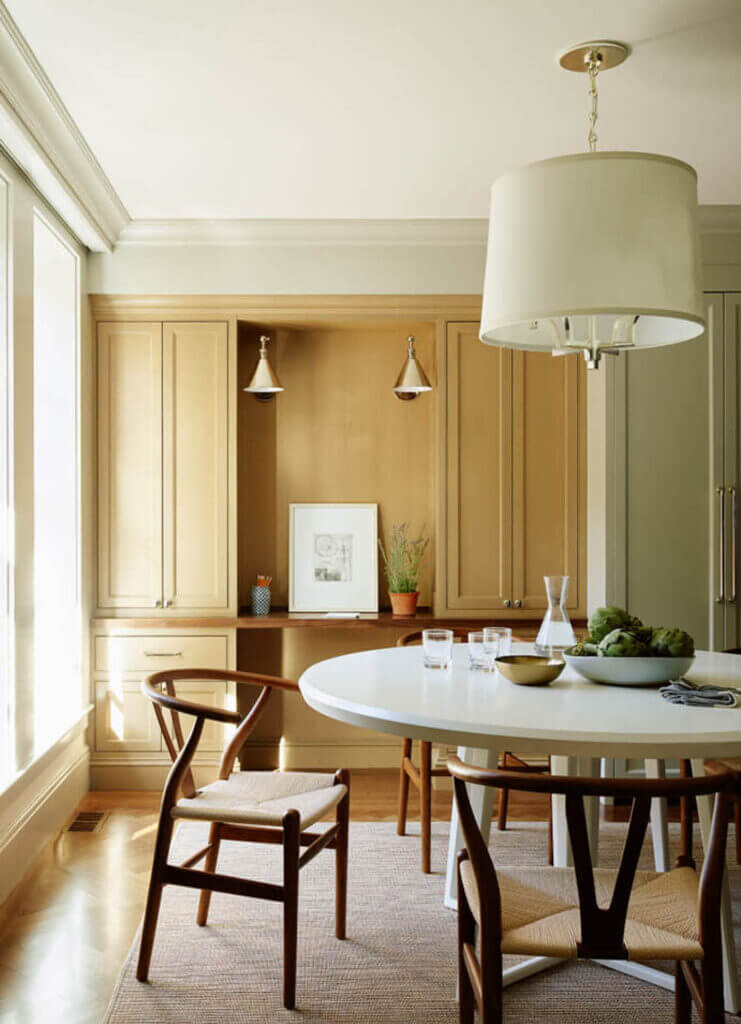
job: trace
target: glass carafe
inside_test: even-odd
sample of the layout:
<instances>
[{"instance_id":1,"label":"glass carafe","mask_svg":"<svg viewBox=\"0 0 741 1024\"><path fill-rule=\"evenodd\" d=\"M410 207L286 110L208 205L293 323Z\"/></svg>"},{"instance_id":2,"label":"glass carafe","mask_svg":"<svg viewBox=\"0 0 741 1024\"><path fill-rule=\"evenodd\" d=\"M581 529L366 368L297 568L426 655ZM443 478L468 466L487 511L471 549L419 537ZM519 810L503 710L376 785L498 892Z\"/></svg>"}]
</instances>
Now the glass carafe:
<instances>
[{"instance_id":1,"label":"glass carafe","mask_svg":"<svg viewBox=\"0 0 741 1024\"><path fill-rule=\"evenodd\" d=\"M545 576L544 578L548 607L538 633L535 645L536 653L546 655L562 651L576 643L576 638L566 608L566 598L568 590L569 576Z\"/></svg>"}]
</instances>

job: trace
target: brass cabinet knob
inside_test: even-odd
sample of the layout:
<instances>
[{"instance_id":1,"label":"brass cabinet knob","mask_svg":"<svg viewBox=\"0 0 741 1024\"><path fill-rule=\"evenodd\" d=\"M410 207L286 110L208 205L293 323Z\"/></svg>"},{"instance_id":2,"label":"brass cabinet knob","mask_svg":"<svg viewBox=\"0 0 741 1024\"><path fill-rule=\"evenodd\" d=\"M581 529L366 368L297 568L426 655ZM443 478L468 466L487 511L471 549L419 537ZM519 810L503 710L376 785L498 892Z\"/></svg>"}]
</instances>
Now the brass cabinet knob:
<instances>
[{"instance_id":1,"label":"brass cabinet knob","mask_svg":"<svg viewBox=\"0 0 741 1024\"><path fill-rule=\"evenodd\" d=\"M518 608L522 608L523 604L523 600L518 599L514 601L514 607L520 609Z\"/></svg>"},{"instance_id":2,"label":"brass cabinet knob","mask_svg":"<svg viewBox=\"0 0 741 1024\"><path fill-rule=\"evenodd\" d=\"M504 607L506 608L510 608L512 604L511 600L506 598L503 602Z\"/></svg>"},{"instance_id":3,"label":"brass cabinet knob","mask_svg":"<svg viewBox=\"0 0 741 1024\"><path fill-rule=\"evenodd\" d=\"M155 601L153 606L156 608L158 608L162 606L162 601L158 599L158 600Z\"/></svg>"}]
</instances>

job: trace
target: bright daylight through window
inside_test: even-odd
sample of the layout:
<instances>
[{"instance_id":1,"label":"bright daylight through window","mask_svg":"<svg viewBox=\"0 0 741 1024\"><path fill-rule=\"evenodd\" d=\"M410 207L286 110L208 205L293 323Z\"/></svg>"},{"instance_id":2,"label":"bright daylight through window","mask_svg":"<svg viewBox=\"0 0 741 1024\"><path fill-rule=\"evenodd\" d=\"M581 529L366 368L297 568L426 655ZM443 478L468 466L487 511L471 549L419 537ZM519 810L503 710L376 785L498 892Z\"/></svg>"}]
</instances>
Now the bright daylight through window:
<instances>
[{"instance_id":1,"label":"bright daylight through window","mask_svg":"<svg viewBox=\"0 0 741 1024\"><path fill-rule=\"evenodd\" d=\"M34 676L34 748L36 756L54 742L79 712L81 703L80 688L81 618L80 605L77 394L78 396L79 281L78 257L38 213L34 214Z\"/></svg>"}]
</instances>

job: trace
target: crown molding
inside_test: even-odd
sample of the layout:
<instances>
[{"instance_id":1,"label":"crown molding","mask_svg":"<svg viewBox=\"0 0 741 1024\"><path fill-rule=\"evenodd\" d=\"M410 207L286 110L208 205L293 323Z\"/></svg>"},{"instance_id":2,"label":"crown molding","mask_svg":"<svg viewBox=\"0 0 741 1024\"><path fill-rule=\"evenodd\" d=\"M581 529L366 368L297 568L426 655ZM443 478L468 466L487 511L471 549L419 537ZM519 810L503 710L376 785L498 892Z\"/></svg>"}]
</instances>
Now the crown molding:
<instances>
[{"instance_id":1,"label":"crown molding","mask_svg":"<svg viewBox=\"0 0 741 1024\"><path fill-rule=\"evenodd\" d=\"M457 247L486 245L488 220L482 219L152 219L131 220L122 230L116 245L159 246L364 246ZM708 205L698 208L701 233L741 233L741 206Z\"/></svg>"},{"instance_id":2,"label":"crown molding","mask_svg":"<svg viewBox=\"0 0 741 1024\"><path fill-rule=\"evenodd\" d=\"M485 245L488 221L483 219L207 219L132 220L122 229L117 245L260 246L321 246L325 245L366 246L476 246Z\"/></svg>"},{"instance_id":3,"label":"crown molding","mask_svg":"<svg viewBox=\"0 0 741 1024\"><path fill-rule=\"evenodd\" d=\"M453 321L479 321L482 297L476 294L374 295L228 295L224 294L192 295L148 295L90 294L88 298L92 315L95 320L137 319L190 320L199 318L239 319L285 327L352 323L364 321L395 323L414 321L436 322Z\"/></svg>"},{"instance_id":4,"label":"crown molding","mask_svg":"<svg viewBox=\"0 0 741 1024\"><path fill-rule=\"evenodd\" d=\"M4 149L85 246L95 251L110 251L125 224L130 220L129 214L4 4L0 1L0 137Z\"/></svg>"}]
</instances>

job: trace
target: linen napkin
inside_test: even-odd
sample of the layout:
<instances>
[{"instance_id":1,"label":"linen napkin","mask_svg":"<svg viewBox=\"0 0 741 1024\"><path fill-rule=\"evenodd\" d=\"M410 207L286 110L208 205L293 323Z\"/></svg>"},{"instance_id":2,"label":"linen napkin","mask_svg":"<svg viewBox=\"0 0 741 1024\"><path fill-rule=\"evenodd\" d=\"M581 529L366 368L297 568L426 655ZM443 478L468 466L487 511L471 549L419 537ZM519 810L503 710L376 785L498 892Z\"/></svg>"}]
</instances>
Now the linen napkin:
<instances>
[{"instance_id":1,"label":"linen napkin","mask_svg":"<svg viewBox=\"0 0 741 1024\"><path fill-rule=\"evenodd\" d=\"M678 679L659 689L662 698L672 703L698 707L734 707L741 704L741 692L708 684L697 684L684 679Z\"/></svg>"}]
</instances>

